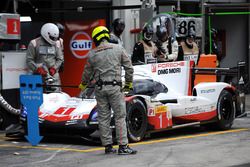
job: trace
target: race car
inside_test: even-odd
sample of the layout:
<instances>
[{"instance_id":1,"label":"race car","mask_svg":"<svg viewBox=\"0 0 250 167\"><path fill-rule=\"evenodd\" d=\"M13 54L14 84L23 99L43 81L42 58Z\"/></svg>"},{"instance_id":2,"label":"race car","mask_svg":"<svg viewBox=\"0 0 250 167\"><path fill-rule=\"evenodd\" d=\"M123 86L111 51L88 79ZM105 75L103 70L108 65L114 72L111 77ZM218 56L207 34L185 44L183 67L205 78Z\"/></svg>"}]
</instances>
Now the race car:
<instances>
[{"instance_id":1,"label":"race car","mask_svg":"<svg viewBox=\"0 0 250 167\"><path fill-rule=\"evenodd\" d=\"M193 79L193 63L188 61L180 61L176 62L170 62L151 64L140 65L134 66L134 89L130 94L125 97L126 103L127 117L128 137L130 141L137 142L143 139L146 134L163 130L169 130L187 126L202 125L212 128L223 130L231 128L235 117L243 113L243 109L240 105L236 88L229 84L221 82L201 82L192 87ZM78 97L71 97L65 93L51 93L43 95L43 103L39 109L39 122L41 135L45 136L53 134L79 135L85 137L98 130L98 122L97 118L98 114L94 92L94 88L88 88ZM23 106L21 117L24 127L26 124L27 112ZM114 120L109 127L114 128Z\"/></svg>"}]
</instances>

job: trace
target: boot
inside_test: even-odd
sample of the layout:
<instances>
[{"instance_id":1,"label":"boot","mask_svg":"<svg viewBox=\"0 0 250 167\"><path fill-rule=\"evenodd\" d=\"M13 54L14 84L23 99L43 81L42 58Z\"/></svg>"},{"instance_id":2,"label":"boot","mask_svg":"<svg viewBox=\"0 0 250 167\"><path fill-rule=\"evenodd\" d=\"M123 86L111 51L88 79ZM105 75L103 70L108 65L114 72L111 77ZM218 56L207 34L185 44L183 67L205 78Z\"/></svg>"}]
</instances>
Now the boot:
<instances>
[{"instance_id":1,"label":"boot","mask_svg":"<svg viewBox=\"0 0 250 167\"><path fill-rule=\"evenodd\" d=\"M137 151L132 149L127 145L119 145L118 153L119 155L123 155L136 154L137 152Z\"/></svg>"},{"instance_id":2,"label":"boot","mask_svg":"<svg viewBox=\"0 0 250 167\"><path fill-rule=\"evenodd\" d=\"M108 154L113 153L111 154L116 153L117 150L113 148L111 144L107 145L105 147L105 154Z\"/></svg>"}]
</instances>

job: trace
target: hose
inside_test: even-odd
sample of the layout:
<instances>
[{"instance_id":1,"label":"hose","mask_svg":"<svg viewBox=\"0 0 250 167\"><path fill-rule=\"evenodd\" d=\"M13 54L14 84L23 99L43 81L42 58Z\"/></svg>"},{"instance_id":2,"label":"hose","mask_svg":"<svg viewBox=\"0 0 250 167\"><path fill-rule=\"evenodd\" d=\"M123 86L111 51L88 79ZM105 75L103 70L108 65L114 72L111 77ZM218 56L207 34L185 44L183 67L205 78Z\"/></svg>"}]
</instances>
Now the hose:
<instances>
[{"instance_id":1,"label":"hose","mask_svg":"<svg viewBox=\"0 0 250 167\"><path fill-rule=\"evenodd\" d=\"M3 97L0 93L0 106L2 106L6 111L11 113L12 114L16 115L20 115L20 111L21 113L20 109L16 109L14 108L9 104L8 103Z\"/></svg>"}]
</instances>

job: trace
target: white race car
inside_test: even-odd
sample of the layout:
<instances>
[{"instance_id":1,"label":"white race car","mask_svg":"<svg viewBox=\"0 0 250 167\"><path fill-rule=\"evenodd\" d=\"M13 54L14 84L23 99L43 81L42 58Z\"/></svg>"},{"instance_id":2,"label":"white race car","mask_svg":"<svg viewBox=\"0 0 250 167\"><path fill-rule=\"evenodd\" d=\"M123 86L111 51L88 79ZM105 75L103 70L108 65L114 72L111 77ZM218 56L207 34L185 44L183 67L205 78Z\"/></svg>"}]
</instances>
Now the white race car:
<instances>
[{"instance_id":1,"label":"white race car","mask_svg":"<svg viewBox=\"0 0 250 167\"><path fill-rule=\"evenodd\" d=\"M126 97L127 115L128 137L131 141L136 142L142 140L146 134L156 131L173 129L188 126L201 124L206 126L223 130L231 128L235 117L243 113L243 108L240 104L236 88L227 83L219 82L203 82L192 86L194 77L192 77L192 63L188 61L181 61L177 62L170 62L154 64L140 65L134 66L134 89L129 96ZM44 101L39 110L39 119L41 135L59 134L88 136L98 128L96 101L94 97L94 88L89 88L78 97L71 97L65 93L55 93L43 94ZM23 107L21 118L25 125L27 113ZM111 128L114 128L114 122L111 120Z\"/></svg>"}]
</instances>

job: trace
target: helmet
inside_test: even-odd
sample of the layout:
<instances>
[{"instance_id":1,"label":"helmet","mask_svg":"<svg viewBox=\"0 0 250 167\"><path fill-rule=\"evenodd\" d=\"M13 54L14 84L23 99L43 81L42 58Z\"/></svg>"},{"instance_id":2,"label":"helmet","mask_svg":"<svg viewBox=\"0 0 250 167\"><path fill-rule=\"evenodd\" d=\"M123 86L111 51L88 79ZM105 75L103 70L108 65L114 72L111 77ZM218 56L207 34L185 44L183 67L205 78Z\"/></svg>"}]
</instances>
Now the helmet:
<instances>
[{"instance_id":1,"label":"helmet","mask_svg":"<svg viewBox=\"0 0 250 167\"><path fill-rule=\"evenodd\" d=\"M115 19L112 23L113 30L116 35L120 36L124 30L125 26L125 25L124 21L120 18L116 18L118 19Z\"/></svg>"},{"instance_id":2,"label":"helmet","mask_svg":"<svg viewBox=\"0 0 250 167\"><path fill-rule=\"evenodd\" d=\"M65 28L62 24L58 23L56 23L57 26L59 30L59 35L62 36L63 36Z\"/></svg>"},{"instance_id":3,"label":"helmet","mask_svg":"<svg viewBox=\"0 0 250 167\"><path fill-rule=\"evenodd\" d=\"M153 29L151 25L148 25L144 27L142 31L143 36L143 40L148 41L150 41L152 39L153 35Z\"/></svg>"},{"instance_id":4,"label":"helmet","mask_svg":"<svg viewBox=\"0 0 250 167\"><path fill-rule=\"evenodd\" d=\"M47 23L43 25L41 29L41 35L46 41L52 45L55 45L57 40L58 40L59 34L59 30L57 26L55 24L51 23Z\"/></svg>"},{"instance_id":5,"label":"helmet","mask_svg":"<svg viewBox=\"0 0 250 167\"><path fill-rule=\"evenodd\" d=\"M196 37L196 33L193 29L189 29L188 31L187 38L191 38L195 39Z\"/></svg>"},{"instance_id":6,"label":"helmet","mask_svg":"<svg viewBox=\"0 0 250 167\"><path fill-rule=\"evenodd\" d=\"M110 39L109 30L104 26L99 26L95 28L92 33L92 38L97 46L98 45L99 45L102 39L106 39L108 40Z\"/></svg>"},{"instance_id":7,"label":"helmet","mask_svg":"<svg viewBox=\"0 0 250 167\"><path fill-rule=\"evenodd\" d=\"M191 49L193 48L193 43L196 37L196 34L194 30L193 29L189 29L188 32L187 36L185 37L187 37L185 41L186 46Z\"/></svg>"},{"instance_id":8,"label":"helmet","mask_svg":"<svg viewBox=\"0 0 250 167\"><path fill-rule=\"evenodd\" d=\"M168 36L168 33L166 27L162 25L158 25L157 27L156 34L157 38L163 42L167 40Z\"/></svg>"}]
</instances>

